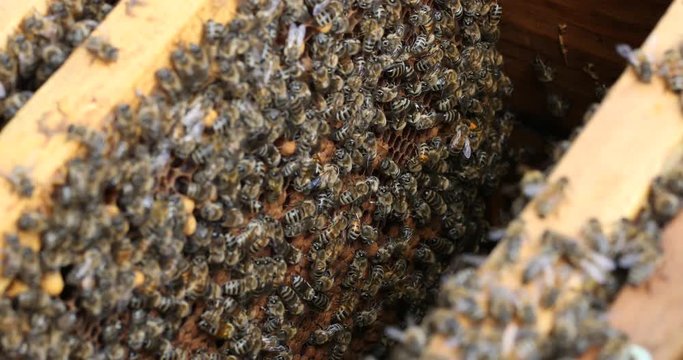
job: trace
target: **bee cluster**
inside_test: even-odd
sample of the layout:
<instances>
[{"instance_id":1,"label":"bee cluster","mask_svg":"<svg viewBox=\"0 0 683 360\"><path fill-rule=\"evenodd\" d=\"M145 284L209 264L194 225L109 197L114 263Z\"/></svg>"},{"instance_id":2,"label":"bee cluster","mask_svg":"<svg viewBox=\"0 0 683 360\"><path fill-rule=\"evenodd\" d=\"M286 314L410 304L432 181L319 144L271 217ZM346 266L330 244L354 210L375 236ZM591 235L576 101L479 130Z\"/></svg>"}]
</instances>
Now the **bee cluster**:
<instances>
[{"instance_id":1,"label":"bee cluster","mask_svg":"<svg viewBox=\"0 0 683 360\"><path fill-rule=\"evenodd\" d=\"M65 62L72 50L81 44L99 24L113 7L115 2L100 0L56 0L50 2L46 16L35 12L22 21L20 31L8 38L5 50L0 50L0 127L5 125L31 97L36 90Z\"/></svg>"},{"instance_id":2,"label":"bee cluster","mask_svg":"<svg viewBox=\"0 0 683 360\"><path fill-rule=\"evenodd\" d=\"M117 105L107 134L71 124L67 136L83 145L84 152L67 163L63 178L54 186L48 210L27 211L18 221L19 234L7 236L2 258L2 275L27 288L16 296L1 298L0 348L9 358L108 358L217 359L258 358L290 359L297 354L335 359L373 339L373 331L391 319L391 310L406 309L419 318L434 293L445 262L454 254L475 246L486 230L484 197L506 168L505 146L513 121L501 113L502 99L513 90L509 79L502 72L502 57L495 48L502 7L493 1L473 0L426 3L417 1L244 0L230 24L206 21L201 44L181 44L170 54L171 67L156 70L157 92L139 98L139 106ZM46 273L62 273L66 286L59 296L51 296L40 285ZM42 241L39 251L22 245L20 236L36 232ZM103 49L100 59L115 61Z\"/></svg>"},{"instance_id":3,"label":"bee cluster","mask_svg":"<svg viewBox=\"0 0 683 360\"><path fill-rule=\"evenodd\" d=\"M464 358L511 358L526 359L555 358L567 356L580 357L591 349L597 349L597 359L632 358L652 358L645 349L631 342L626 334L609 324L607 314L610 304L624 285L638 286L650 278L661 263L661 229L679 213L683 196L683 160L678 164L654 179L650 186L646 204L634 220L622 219L615 226L611 234L604 231L603 226L597 219L589 219L580 231L580 239L550 230L544 232L538 242L540 248L532 258L523 257L521 250L524 244L535 240L527 235L523 219L513 220L502 235L498 251L491 256L485 269L467 268L445 278L438 297L438 305L427 314L420 325L412 324L403 329L387 327L386 334L401 345L395 349L395 357L403 359L418 358L430 350L442 355L456 351ZM568 180L562 177L557 183L545 185L546 190L540 191L534 201L536 216L544 217L549 194L557 195L557 187L566 185ZM510 273L519 273L521 286L511 290L509 277L504 279ZM445 348L430 348L429 341L439 337L444 340ZM522 184L530 188L539 181L526 181ZM528 177L538 178L535 173ZM562 200L556 196L554 202Z\"/></svg>"}]
</instances>

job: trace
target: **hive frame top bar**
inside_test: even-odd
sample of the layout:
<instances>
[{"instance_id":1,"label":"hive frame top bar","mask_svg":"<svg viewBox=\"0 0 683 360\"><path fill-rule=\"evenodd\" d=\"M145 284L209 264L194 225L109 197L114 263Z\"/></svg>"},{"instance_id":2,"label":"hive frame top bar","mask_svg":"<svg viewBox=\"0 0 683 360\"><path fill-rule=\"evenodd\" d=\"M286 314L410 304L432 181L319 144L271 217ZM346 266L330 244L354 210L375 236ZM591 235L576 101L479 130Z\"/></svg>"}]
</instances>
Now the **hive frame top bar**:
<instances>
[{"instance_id":1,"label":"hive frame top bar","mask_svg":"<svg viewBox=\"0 0 683 360\"><path fill-rule=\"evenodd\" d=\"M48 0L0 0L0 49L4 49L6 39L16 31L25 17L33 13L34 11L44 15L47 12Z\"/></svg>"},{"instance_id":2,"label":"hive frame top bar","mask_svg":"<svg viewBox=\"0 0 683 360\"><path fill-rule=\"evenodd\" d=\"M74 155L77 148L76 144L67 142L65 135L67 124L78 124L97 129L106 126L106 121L113 107L118 103L135 101L136 91L147 93L153 88L155 70L169 64L169 52L179 42L198 42L201 37L203 22L208 19L224 22L229 21L235 13L237 2L228 0L205 0L197 1L175 0L145 0L130 8L124 0L118 4L92 35L104 37L120 50L118 61L108 64L96 61L83 47L77 48L63 65L35 94L32 98L0 133L0 175L6 176L17 166L26 167L37 189L31 199L20 199L12 190L7 181L0 181L0 210L4 214L0 220L0 233L15 232L15 222L24 208L40 205L66 161ZM38 248L39 240L30 236L21 236L22 244ZM0 279L0 293L7 287L6 279ZM10 1L0 1L1 9Z\"/></svg>"},{"instance_id":3,"label":"hive frame top bar","mask_svg":"<svg viewBox=\"0 0 683 360\"><path fill-rule=\"evenodd\" d=\"M569 180L564 199L558 206L557 212L541 220L536 214L533 202L523 210L520 216L526 223L525 242L521 251L521 259L515 267L503 273L494 274L495 265L503 254L503 249L497 247L479 271L497 278L510 289L522 289L521 272L526 261L540 252L540 237L545 230L552 229L578 238L580 229L590 217L595 217L609 229L621 218L635 216L643 205L652 179L668 167L680 152L683 138L683 118L678 96L667 90L664 81L658 77L649 84L640 83L631 69L627 69L611 89L599 109L549 176L550 183L566 176ZM643 45L644 50L659 57L668 48L676 47L683 39L679 24L683 16L683 0L675 0ZM427 350L433 354L445 354L450 352L443 339L435 338ZM552 325L551 312L545 311L539 314L539 331L546 334ZM537 291L525 286L525 290ZM640 342L636 336L633 341Z\"/></svg>"}]
</instances>

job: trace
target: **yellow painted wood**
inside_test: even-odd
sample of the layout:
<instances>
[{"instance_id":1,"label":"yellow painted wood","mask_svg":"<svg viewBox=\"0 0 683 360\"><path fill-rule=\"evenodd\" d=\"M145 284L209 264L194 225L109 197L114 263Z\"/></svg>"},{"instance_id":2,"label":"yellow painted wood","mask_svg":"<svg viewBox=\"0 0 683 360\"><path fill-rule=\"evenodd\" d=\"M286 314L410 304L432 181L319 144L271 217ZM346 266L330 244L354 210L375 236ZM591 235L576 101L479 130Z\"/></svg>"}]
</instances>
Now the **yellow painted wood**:
<instances>
[{"instance_id":1,"label":"yellow painted wood","mask_svg":"<svg viewBox=\"0 0 683 360\"><path fill-rule=\"evenodd\" d=\"M34 12L34 11L43 14L47 13L48 0L0 0L0 48L4 48L6 39L18 30L23 19Z\"/></svg>"},{"instance_id":2,"label":"yellow painted wood","mask_svg":"<svg viewBox=\"0 0 683 360\"><path fill-rule=\"evenodd\" d=\"M75 144L67 142L65 135L66 126L71 123L86 125L93 128L103 128L112 109L117 103L134 101L136 91L148 92L154 87L154 70L168 65L170 51L179 42L199 42L204 21L210 18L226 23L235 14L236 2L229 0L146 0L129 9L125 1L121 1L100 25L93 35L106 38L119 49L119 57L116 62L108 64L93 60L92 56L82 47L75 50L62 67L41 87L27 104L0 133L0 174L9 174L17 164L28 168L37 190L31 200L20 199L11 190L7 181L0 181L0 229L2 233L15 232L15 223L22 210L29 206L38 206L43 203L51 185L58 179L57 175L67 160L72 157L77 149ZM38 248L39 244L36 237L21 236L22 243ZM7 281L0 280L0 292L7 287Z\"/></svg>"}]
</instances>

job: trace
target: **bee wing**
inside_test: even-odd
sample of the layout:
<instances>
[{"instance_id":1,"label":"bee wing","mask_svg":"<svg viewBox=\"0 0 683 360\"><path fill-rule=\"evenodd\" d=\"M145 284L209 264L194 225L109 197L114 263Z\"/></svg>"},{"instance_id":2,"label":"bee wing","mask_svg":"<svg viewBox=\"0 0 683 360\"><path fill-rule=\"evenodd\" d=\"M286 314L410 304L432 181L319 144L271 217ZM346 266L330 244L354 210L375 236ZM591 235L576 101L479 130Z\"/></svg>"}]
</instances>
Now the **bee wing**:
<instances>
[{"instance_id":1,"label":"bee wing","mask_svg":"<svg viewBox=\"0 0 683 360\"><path fill-rule=\"evenodd\" d=\"M506 232L506 228L497 228L489 231L487 235L487 239L491 241L497 241L501 240L504 236Z\"/></svg>"},{"instance_id":2,"label":"bee wing","mask_svg":"<svg viewBox=\"0 0 683 360\"><path fill-rule=\"evenodd\" d=\"M288 34L286 42L286 47L293 47L298 36L298 28L296 24L292 23L290 23Z\"/></svg>"},{"instance_id":3,"label":"bee wing","mask_svg":"<svg viewBox=\"0 0 683 360\"><path fill-rule=\"evenodd\" d=\"M615 49L618 54L629 62L632 66L637 66L638 62L633 49L630 45L622 43L616 45Z\"/></svg>"},{"instance_id":4,"label":"bee wing","mask_svg":"<svg viewBox=\"0 0 683 360\"><path fill-rule=\"evenodd\" d=\"M297 47L300 47L304 46L304 42L306 33L306 28L304 24L300 24L298 28L298 31L296 39L296 43ZM329 0L325 0L328 1L329 3Z\"/></svg>"},{"instance_id":5,"label":"bee wing","mask_svg":"<svg viewBox=\"0 0 683 360\"><path fill-rule=\"evenodd\" d=\"M3 84L0 81L0 100L5 98L7 94L6 90Z\"/></svg>"},{"instance_id":6,"label":"bee wing","mask_svg":"<svg viewBox=\"0 0 683 360\"><path fill-rule=\"evenodd\" d=\"M314 7L312 14L315 17L319 15L329 4L332 1L330 0L324 0L323 2L316 5Z\"/></svg>"},{"instance_id":7,"label":"bee wing","mask_svg":"<svg viewBox=\"0 0 683 360\"><path fill-rule=\"evenodd\" d=\"M534 183L524 184L522 187L522 192L526 197L531 198L532 198L543 192L546 187L546 184L540 182L536 182Z\"/></svg>"},{"instance_id":8,"label":"bee wing","mask_svg":"<svg viewBox=\"0 0 683 360\"><path fill-rule=\"evenodd\" d=\"M472 150L471 148L469 139L466 139L465 142L463 150L463 155L468 159L470 158L472 154Z\"/></svg>"}]
</instances>

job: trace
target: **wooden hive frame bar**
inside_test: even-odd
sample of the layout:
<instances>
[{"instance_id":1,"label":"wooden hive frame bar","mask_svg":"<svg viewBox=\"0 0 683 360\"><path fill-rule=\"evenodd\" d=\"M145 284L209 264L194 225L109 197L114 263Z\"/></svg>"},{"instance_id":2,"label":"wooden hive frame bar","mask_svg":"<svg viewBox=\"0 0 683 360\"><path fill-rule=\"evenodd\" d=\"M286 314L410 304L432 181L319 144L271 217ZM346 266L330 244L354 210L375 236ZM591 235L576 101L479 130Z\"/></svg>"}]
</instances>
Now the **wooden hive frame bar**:
<instances>
[{"instance_id":1,"label":"wooden hive frame bar","mask_svg":"<svg viewBox=\"0 0 683 360\"><path fill-rule=\"evenodd\" d=\"M610 91L593 118L549 176L549 183L566 176L570 180L565 192L565 198L559 205L556 213L541 220L536 214L533 201L519 216L526 224L525 240L522 247L520 261L508 270L498 274L492 274L503 252L502 248L496 248L479 271L495 276L504 285L513 290L524 289L529 295L537 292L539 288L521 284L521 274L527 261L540 252L540 237L545 230L552 229L564 234L579 237L580 228L593 216L610 229L622 217L633 218L643 206L652 179L670 166L680 153L683 136L683 119L679 97L667 90L663 81L657 77L651 84L640 83L631 69L627 69ZM634 342L644 345L654 352L654 358L676 358L683 351L680 341L671 341L679 335L683 320L679 310L669 315L671 307L678 307L674 300L683 298L683 288L672 281L683 267L680 257L675 251L683 245L674 243L673 238L680 233L683 220L679 217L664 234L665 256L664 279L653 279L657 284L652 292L628 289L622 293L610 315L611 322L628 333ZM678 46L681 40L680 21L683 17L683 0L675 0L643 45L645 51L660 56L667 49ZM450 356L453 350L446 345L445 339L435 336L427 348L429 355ZM553 318L551 311L543 311L539 313L538 332L547 335L552 325Z\"/></svg>"},{"instance_id":2,"label":"wooden hive frame bar","mask_svg":"<svg viewBox=\"0 0 683 360\"><path fill-rule=\"evenodd\" d=\"M43 203L60 169L77 150L77 145L66 140L65 132L67 124L79 124L94 128L103 128L110 112L116 104L135 101L136 90L146 94L154 87L154 70L169 64L169 52L179 42L198 42L201 37L203 22L209 18L222 22L230 21L235 12L237 2L228 0L144 0L131 7L125 1L121 1L100 25L93 34L107 39L119 49L118 61L108 64L95 60L83 47L77 48L63 65L36 93L32 98L0 133L0 174L8 175L17 165L27 168L36 188L34 195L31 199L21 199L12 190L8 181L0 181L0 209L4 215L0 218L0 233L10 233L16 231L15 223L22 211L29 207L36 207ZM36 237L21 236L22 244L39 248L39 241ZM0 279L0 292L7 288L7 279ZM0 3L0 14L7 5L6 1Z\"/></svg>"},{"instance_id":3,"label":"wooden hive frame bar","mask_svg":"<svg viewBox=\"0 0 683 360\"><path fill-rule=\"evenodd\" d=\"M46 0L24 0L20 1L2 0L0 4L0 48L4 48L6 39L15 33L19 28L23 19L31 14L35 11L41 14L46 14L49 2Z\"/></svg>"}]
</instances>

